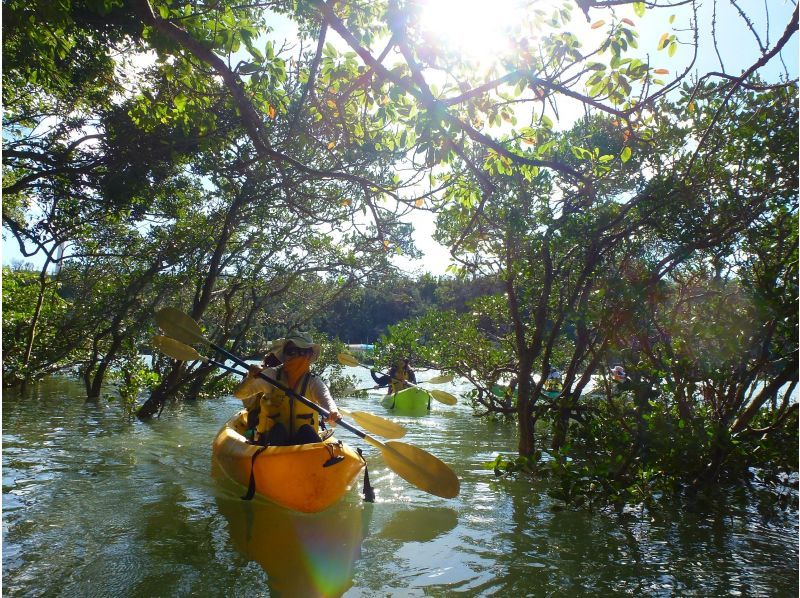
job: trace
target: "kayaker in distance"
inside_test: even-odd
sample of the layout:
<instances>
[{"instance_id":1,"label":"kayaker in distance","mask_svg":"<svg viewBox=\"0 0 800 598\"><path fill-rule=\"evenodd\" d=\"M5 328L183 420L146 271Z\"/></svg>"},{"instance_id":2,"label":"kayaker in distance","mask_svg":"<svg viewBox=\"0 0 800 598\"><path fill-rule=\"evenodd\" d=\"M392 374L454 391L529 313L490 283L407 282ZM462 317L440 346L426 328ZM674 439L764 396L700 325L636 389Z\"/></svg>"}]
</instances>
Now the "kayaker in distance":
<instances>
[{"instance_id":1,"label":"kayaker in distance","mask_svg":"<svg viewBox=\"0 0 800 598\"><path fill-rule=\"evenodd\" d=\"M614 381L620 383L624 383L627 379L627 375L622 365L617 365L612 368L610 368L610 372Z\"/></svg>"},{"instance_id":2,"label":"kayaker in distance","mask_svg":"<svg viewBox=\"0 0 800 598\"><path fill-rule=\"evenodd\" d=\"M241 399L248 411L248 423L256 422L251 441L256 444L278 446L313 443L321 440L319 433L320 425L318 412L308 407L267 382L257 375L262 372L268 377L280 382L329 411L328 423L335 424L340 418L337 407L325 383L317 376L310 373L310 364L318 358L322 346L315 343L307 332L295 332L276 342L271 349L273 356L283 364L276 367L265 367L269 353L265 357L265 363L250 366L248 375L234 391L234 396Z\"/></svg>"},{"instance_id":3,"label":"kayaker in distance","mask_svg":"<svg viewBox=\"0 0 800 598\"><path fill-rule=\"evenodd\" d=\"M562 374L557 368L553 367L543 385L543 390L549 393L558 394L562 391L563 385L561 378Z\"/></svg>"},{"instance_id":4,"label":"kayaker in distance","mask_svg":"<svg viewBox=\"0 0 800 598\"><path fill-rule=\"evenodd\" d=\"M371 369L370 373L378 388L387 387L387 394L396 393L410 386L405 382L417 383L414 370L410 366L410 361L408 357L397 360L394 366L390 369L388 375L384 374L378 373Z\"/></svg>"}]
</instances>

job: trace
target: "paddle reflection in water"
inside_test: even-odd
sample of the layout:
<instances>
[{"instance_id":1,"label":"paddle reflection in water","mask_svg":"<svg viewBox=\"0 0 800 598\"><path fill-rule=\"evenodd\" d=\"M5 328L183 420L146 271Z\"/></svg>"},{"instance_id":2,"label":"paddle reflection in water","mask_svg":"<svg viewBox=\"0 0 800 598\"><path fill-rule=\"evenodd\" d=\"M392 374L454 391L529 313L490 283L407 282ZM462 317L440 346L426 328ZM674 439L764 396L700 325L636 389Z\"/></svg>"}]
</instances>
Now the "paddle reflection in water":
<instances>
[{"instance_id":1,"label":"paddle reflection in water","mask_svg":"<svg viewBox=\"0 0 800 598\"><path fill-rule=\"evenodd\" d=\"M404 542L428 542L453 529L457 525L458 519L456 511L446 507L418 507L413 509L397 510L379 532L378 537Z\"/></svg>"},{"instance_id":2,"label":"paddle reflection in water","mask_svg":"<svg viewBox=\"0 0 800 598\"><path fill-rule=\"evenodd\" d=\"M321 598L338 597L351 587L355 563L361 554L361 544L365 537L372 506L342 502L320 513L310 514L297 513L261 500L243 501L234 493L237 489L232 488L230 493L220 491L216 498L217 507L228 523L228 532L234 548L247 558L258 563L267 574L270 596Z\"/></svg>"}]
</instances>

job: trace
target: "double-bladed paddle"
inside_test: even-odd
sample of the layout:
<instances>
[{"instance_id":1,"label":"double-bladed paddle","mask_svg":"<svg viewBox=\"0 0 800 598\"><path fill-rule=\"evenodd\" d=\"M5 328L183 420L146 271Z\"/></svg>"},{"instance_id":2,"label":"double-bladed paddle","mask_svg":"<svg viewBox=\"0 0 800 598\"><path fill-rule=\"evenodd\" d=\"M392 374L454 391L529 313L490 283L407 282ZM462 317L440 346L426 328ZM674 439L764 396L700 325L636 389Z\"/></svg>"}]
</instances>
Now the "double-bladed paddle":
<instances>
[{"instance_id":1,"label":"double-bladed paddle","mask_svg":"<svg viewBox=\"0 0 800 598\"><path fill-rule=\"evenodd\" d=\"M451 375L440 375L427 380L422 381L419 383L423 383L440 384L450 382L455 378ZM361 388L349 387L344 391L343 395L348 395L355 392L362 392L379 389L380 387L376 385L371 385L373 386Z\"/></svg>"},{"instance_id":2,"label":"double-bladed paddle","mask_svg":"<svg viewBox=\"0 0 800 598\"><path fill-rule=\"evenodd\" d=\"M435 399L443 404L454 405L458 402L454 395L438 389L431 389L423 388L418 385L405 380L404 383L410 386L418 388L430 394ZM340 353L336 356L341 364L351 367L364 367L371 370L369 366L361 363L352 355L348 353ZM446 382L447 376L440 376L439 378ZM393 378L395 380L402 381L396 378ZM432 382L430 380L426 382Z\"/></svg>"},{"instance_id":3,"label":"double-bladed paddle","mask_svg":"<svg viewBox=\"0 0 800 598\"><path fill-rule=\"evenodd\" d=\"M460 488L459 479L447 465L434 456L419 448L409 444L392 440L385 443L365 433L347 422L341 420L337 423L380 451L388 467L404 479L421 490L445 498L452 498L458 495ZM170 336L184 343L203 343L242 367L248 368L247 363L204 337L199 325L189 316L173 308L165 308L156 312L156 322ZM321 406L294 392L283 384L260 373L259 377L315 410L327 419L330 413Z\"/></svg>"},{"instance_id":4,"label":"double-bladed paddle","mask_svg":"<svg viewBox=\"0 0 800 598\"><path fill-rule=\"evenodd\" d=\"M152 340L154 346L166 355L181 361L193 361L197 360L242 376L247 376L248 372L233 368L204 356L200 354L192 347L169 337L157 335ZM406 429L394 422L376 415L361 411L348 411L339 407L339 412L350 417L357 423L371 432L390 439L397 439L403 437L406 433Z\"/></svg>"}]
</instances>

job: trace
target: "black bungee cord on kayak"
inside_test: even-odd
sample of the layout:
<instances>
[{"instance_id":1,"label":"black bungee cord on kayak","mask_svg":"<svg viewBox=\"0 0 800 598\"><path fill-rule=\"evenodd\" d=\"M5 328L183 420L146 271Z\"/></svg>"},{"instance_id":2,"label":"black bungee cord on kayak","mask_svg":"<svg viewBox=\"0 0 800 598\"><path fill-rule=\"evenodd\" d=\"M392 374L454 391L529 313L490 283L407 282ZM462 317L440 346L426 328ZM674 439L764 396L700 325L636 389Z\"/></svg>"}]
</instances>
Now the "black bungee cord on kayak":
<instances>
[{"instance_id":1,"label":"black bungee cord on kayak","mask_svg":"<svg viewBox=\"0 0 800 598\"><path fill-rule=\"evenodd\" d=\"M359 455L364 462L364 474L363 493L365 502L374 503L375 499L374 491L370 483L368 472L368 466L366 461L363 456L361 448L356 448Z\"/></svg>"},{"instance_id":2,"label":"black bungee cord on kayak","mask_svg":"<svg viewBox=\"0 0 800 598\"><path fill-rule=\"evenodd\" d=\"M253 499L255 492L256 485L255 481L254 466L255 459L270 445L265 445L260 447L253 453L251 461L251 471L248 485L248 489L245 495L240 498L243 500L248 501Z\"/></svg>"}]
</instances>

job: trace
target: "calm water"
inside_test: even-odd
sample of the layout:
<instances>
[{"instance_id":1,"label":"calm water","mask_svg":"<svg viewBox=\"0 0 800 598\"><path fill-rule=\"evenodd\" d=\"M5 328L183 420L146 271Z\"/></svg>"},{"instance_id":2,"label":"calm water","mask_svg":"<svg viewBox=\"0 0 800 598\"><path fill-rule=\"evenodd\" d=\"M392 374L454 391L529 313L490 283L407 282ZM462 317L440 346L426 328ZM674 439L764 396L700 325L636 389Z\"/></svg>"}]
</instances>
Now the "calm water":
<instances>
[{"instance_id":1,"label":"calm water","mask_svg":"<svg viewBox=\"0 0 800 598\"><path fill-rule=\"evenodd\" d=\"M731 504L609 515L557 510L543 488L521 481L498 480L482 466L496 451L509 452L516 445L515 426L473 418L468 406L448 407L435 403L431 416L396 418L410 430L404 440L435 454L454 468L462 481L460 497L448 501L417 491L383 465L380 454L343 429L337 435L364 450L377 499L374 504L363 504L358 493L362 480L341 503L319 515L296 515L262 502L245 503L238 498L242 491L210 476L210 445L215 432L241 404L231 397L165 408L161 418L148 423L126 420L116 407L84 402L78 383L52 379L33 389L25 399L7 393L3 398L3 596L398 596L729 596L798 596L798 513L766 513ZM377 397L341 400L342 407L388 415Z\"/></svg>"}]
</instances>

